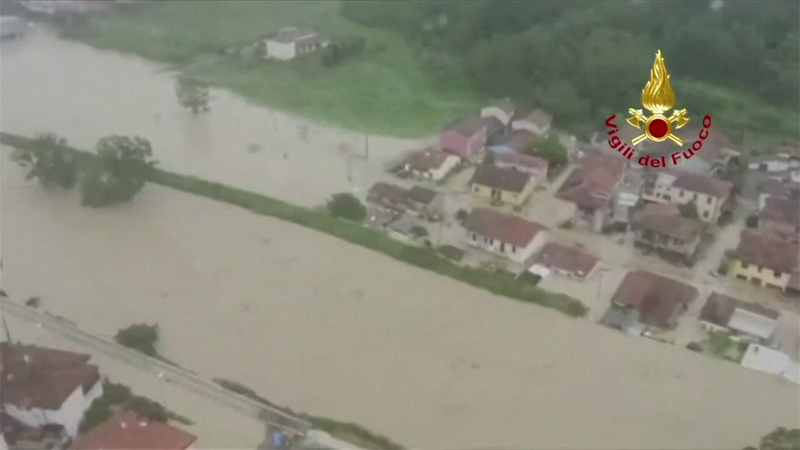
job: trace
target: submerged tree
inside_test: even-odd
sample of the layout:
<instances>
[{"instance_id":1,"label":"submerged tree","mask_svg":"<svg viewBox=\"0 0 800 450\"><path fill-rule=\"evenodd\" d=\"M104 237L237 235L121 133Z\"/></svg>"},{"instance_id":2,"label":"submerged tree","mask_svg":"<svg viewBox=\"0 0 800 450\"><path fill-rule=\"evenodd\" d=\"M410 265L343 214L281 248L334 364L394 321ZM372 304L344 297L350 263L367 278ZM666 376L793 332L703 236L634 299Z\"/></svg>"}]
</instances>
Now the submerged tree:
<instances>
[{"instance_id":1,"label":"submerged tree","mask_svg":"<svg viewBox=\"0 0 800 450\"><path fill-rule=\"evenodd\" d=\"M330 213L335 217L340 217L349 220L358 222L362 221L366 218L367 212L366 207L353 195L349 193L340 193L338 194L334 194L327 204L327 207Z\"/></svg>"},{"instance_id":2,"label":"submerged tree","mask_svg":"<svg viewBox=\"0 0 800 450\"><path fill-rule=\"evenodd\" d=\"M37 135L38 144L35 149L16 149L11 156L11 160L27 170L26 179L36 178L40 184L45 188L56 186L66 189L72 188L76 181L76 163L72 154L60 147L66 147L67 143L65 139L51 133Z\"/></svg>"},{"instance_id":3,"label":"submerged tree","mask_svg":"<svg viewBox=\"0 0 800 450\"><path fill-rule=\"evenodd\" d=\"M98 158L91 161L82 176L81 182L82 204L90 206L99 207L131 200L144 186L148 172L156 163L152 158L152 147L148 140L138 137L116 136L109 136L99 140L97 146Z\"/></svg>"},{"instance_id":4,"label":"submerged tree","mask_svg":"<svg viewBox=\"0 0 800 450\"><path fill-rule=\"evenodd\" d=\"M762 438L759 447L748 447L744 450L800 450L800 429L797 428L791 429L780 427Z\"/></svg>"},{"instance_id":5,"label":"submerged tree","mask_svg":"<svg viewBox=\"0 0 800 450\"><path fill-rule=\"evenodd\" d=\"M176 87L176 95L181 106L191 109L194 114L209 110L209 88L208 84L199 81L191 78L182 77L177 80Z\"/></svg>"}]
</instances>

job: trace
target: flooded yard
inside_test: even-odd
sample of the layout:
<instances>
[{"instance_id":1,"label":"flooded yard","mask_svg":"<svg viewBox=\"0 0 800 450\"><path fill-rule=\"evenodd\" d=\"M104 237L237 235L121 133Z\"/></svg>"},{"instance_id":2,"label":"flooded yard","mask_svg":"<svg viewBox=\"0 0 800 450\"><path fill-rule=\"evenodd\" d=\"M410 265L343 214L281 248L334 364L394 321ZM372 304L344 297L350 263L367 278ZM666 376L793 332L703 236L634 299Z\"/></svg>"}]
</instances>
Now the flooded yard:
<instances>
[{"instance_id":1,"label":"flooded yard","mask_svg":"<svg viewBox=\"0 0 800 450\"><path fill-rule=\"evenodd\" d=\"M166 67L132 56L94 49L82 44L58 39L40 28L22 40L3 43L0 55L0 87L3 105L0 116L3 131L27 135L43 132L53 132L65 137L71 145L84 149L93 149L98 139L111 134L138 135L152 141L155 156L164 168L255 191L303 206L317 206L335 192L364 190L384 175L384 168L407 150L415 148L419 142L370 135L368 162L365 135L326 126L248 103L245 99L224 91L212 90L211 111L196 116L180 107L176 99L174 74Z\"/></svg>"}]
</instances>

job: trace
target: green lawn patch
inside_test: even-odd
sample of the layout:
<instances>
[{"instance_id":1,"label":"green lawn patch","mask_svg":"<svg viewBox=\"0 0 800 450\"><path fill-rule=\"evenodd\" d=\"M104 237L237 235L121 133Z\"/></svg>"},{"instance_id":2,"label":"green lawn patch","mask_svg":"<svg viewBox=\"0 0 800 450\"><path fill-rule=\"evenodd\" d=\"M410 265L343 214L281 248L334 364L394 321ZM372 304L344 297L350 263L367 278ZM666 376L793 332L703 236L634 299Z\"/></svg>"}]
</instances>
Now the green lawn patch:
<instances>
[{"instance_id":1,"label":"green lawn patch","mask_svg":"<svg viewBox=\"0 0 800 450\"><path fill-rule=\"evenodd\" d=\"M322 232L360 246L374 250L411 265L438 273L499 295L556 309L572 317L583 317L588 309L581 301L564 294L549 292L528 284L516 281L481 268L458 266L444 257L428 249L411 246L398 241L378 231L310 209L300 207L256 193L152 167L147 177L150 182L241 207L262 215L273 217ZM13 147L33 150L52 147L54 144L7 133L0 133L0 143ZM56 145L59 150L76 154L75 159L94 158L92 153Z\"/></svg>"},{"instance_id":2,"label":"green lawn patch","mask_svg":"<svg viewBox=\"0 0 800 450\"><path fill-rule=\"evenodd\" d=\"M438 131L442 125L465 113L474 111L480 104L479 97L464 78L451 77L444 81L436 78L398 32L365 27L351 22L339 15L339 3L334 1L271 2L263 1L208 1L198 2L178 1L174 2L154 2L134 9L95 15L84 25L62 29L62 35L96 47L134 53L147 58L182 66L191 76L218 87L226 88L259 102L321 121L359 131L405 137L418 137ZM288 26L312 27L331 37L360 36L366 38L366 48L363 53L333 68L323 67L319 52L287 63L220 55L223 48L252 44L261 36ZM209 55L218 55L211 63L207 61ZM202 59L203 64L191 64Z\"/></svg>"},{"instance_id":3,"label":"green lawn patch","mask_svg":"<svg viewBox=\"0 0 800 450\"><path fill-rule=\"evenodd\" d=\"M719 331L711 331L703 342L692 342L686 346L691 350L716 358L721 359L739 364L743 358L748 344L734 341L731 337L731 333Z\"/></svg>"}]
</instances>

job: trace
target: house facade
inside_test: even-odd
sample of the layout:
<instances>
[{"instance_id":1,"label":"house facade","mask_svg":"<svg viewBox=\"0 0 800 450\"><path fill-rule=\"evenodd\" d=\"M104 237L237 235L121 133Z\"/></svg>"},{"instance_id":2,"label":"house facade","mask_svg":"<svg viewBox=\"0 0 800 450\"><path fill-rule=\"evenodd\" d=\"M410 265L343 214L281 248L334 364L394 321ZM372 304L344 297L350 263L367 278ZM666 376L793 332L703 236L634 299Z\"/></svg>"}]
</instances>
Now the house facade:
<instances>
[{"instance_id":1,"label":"house facade","mask_svg":"<svg viewBox=\"0 0 800 450\"><path fill-rule=\"evenodd\" d=\"M465 227L467 231L467 244L476 247L518 263L523 263L546 244L548 227L510 214L506 214L484 208L476 208L469 215L465 223Z\"/></svg>"},{"instance_id":2,"label":"house facade","mask_svg":"<svg viewBox=\"0 0 800 450\"><path fill-rule=\"evenodd\" d=\"M733 187L732 183L717 179L704 175L674 170L658 172L654 177L650 176L646 182L641 197L650 202L663 203L673 203L681 205L693 202L697 207L698 219L707 223L715 224L730 203Z\"/></svg>"},{"instance_id":3,"label":"house facade","mask_svg":"<svg viewBox=\"0 0 800 450\"><path fill-rule=\"evenodd\" d=\"M443 179L445 175L455 168L461 162L458 157L440 150L434 149L430 147L413 154L404 162L404 170L416 177L436 181Z\"/></svg>"},{"instance_id":4,"label":"house facade","mask_svg":"<svg viewBox=\"0 0 800 450\"><path fill-rule=\"evenodd\" d=\"M480 118L473 118L464 121L444 131L440 136L440 144L443 150L447 152L463 158L469 158L474 156L481 152L485 146L487 138L487 124Z\"/></svg>"},{"instance_id":5,"label":"house facade","mask_svg":"<svg viewBox=\"0 0 800 450\"><path fill-rule=\"evenodd\" d=\"M797 271L797 256L800 248L796 242L788 241L771 232L745 230L741 234L739 244L733 254L728 276L747 281L757 285L774 288L785 291L788 285L793 272Z\"/></svg>"},{"instance_id":6,"label":"house facade","mask_svg":"<svg viewBox=\"0 0 800 450\"><path fill-rule=\"evenodd\" d=\"M90 356L71 352L32 346L4 343L0 344L2 355L3 398L2 403L4 412L25 426L35 428L47 425L60 425L69 436L76 437L84 414L94 400L102 396L102 383L97 366L88 364Z\"/></svg>"},{"instance_id":7,"label":"house facade","mask_svg":"<svg viewBox=\"0 0 800 450\"><path fill-rule=\"evenodd\" d=\"M265 40L266 53L266 57L279 60L290 60L302 55L316 51L327 46L329 42L321 37L318 33L312 30L301 30L293 27L280 30L278 34Z\"/></svg>"},{"instance_id":8,"label":"house facade","mask_svg":"<svg viewBox=\"0 0 800 450\"><path fill-rule=\"evenodd\" d=\"M508 204L515 206L520 206L525 202L535 186L533 178L527 173L511 169L485 165L480 165L470 181L471 191L474 197L495 203Z\"/></svg>"}]
</instances>

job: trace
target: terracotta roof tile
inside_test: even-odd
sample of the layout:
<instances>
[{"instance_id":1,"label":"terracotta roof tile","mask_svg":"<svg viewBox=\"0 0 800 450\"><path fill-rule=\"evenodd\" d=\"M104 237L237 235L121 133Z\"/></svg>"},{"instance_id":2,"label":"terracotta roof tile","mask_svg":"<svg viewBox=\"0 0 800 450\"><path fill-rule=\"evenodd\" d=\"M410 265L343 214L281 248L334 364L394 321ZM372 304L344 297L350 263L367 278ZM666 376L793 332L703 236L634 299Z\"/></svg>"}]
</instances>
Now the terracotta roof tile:
<instances>
[{"instance_id":1,"label":"terracotta roof tile","mask_svg":"<svg viewBox=\"0 0 800 450\"><path fill-rule=\"evenodd\" d=\"M406 159L405 163L409 165L413 170L422 171L426 171L432 169L438 169L447 159L447 158L452 156L445 152L431 147L429 147L420 151L416 152Z\"/></svg>"},{"instance_id":2,"label":"terracotta roof tile","mask_svg":"<svg viewBox=\"0 0 800 450\"><path fill-rule=\"evenodd\" d=\"M522 166L533 169L546 170L548 166L547 160L539 157L517 152L507 152L499 152L496 156L497 161L510 164Z\"/></svg>"},{"instance_id":3,"label":"terracotta roof tile","mask_svg":"<svg viewBox=\"0 0 800 450\"><path fill-rule=\"evenodd\" d=\"M669 328L669 321L678 307L682 306L686 307L694 301L698 294L698 290L691 286L672 279L644 271L632 271L627 274L612 297L613 302L639 310L640 316L640 321L645 324L657 326L664 329Z\"/></svg>"},{"instance_id":4,"label":"terracotta roof tile","mask_svg":"<svg viewBox=\"0 0 800 450\"><path fill-rule=\"evenodd\" d=\"M796 200L773 197L766 198L764 206L759 213L759 217L794 226L800 226L800 203Z\"/></svg>"},{"instance_id":5,"label":"terracotta roof tile","mask_svg":"<svg viewBox=\"0 0 800 450\"><path fill-rule=\"evenodd\" d=\"M552 242L546 244L539 254L536 259L536 263L551 268L556 268L560 270L566 271L582 278L589 274L599 262L598 258L581 249Z\"/></svg>"},{"instance_id":6,"label":"terracotta roof tile","mask_svg":"<svg viewBox=\"0 0 800 450\"><path fill-rule=\"evenodd\" d=\"M746 263L769 269L788 273L793 271L797 266L798 244L785 240L771 232L762 232L750 230L744 230L741 234L740 241L734 253L734 258Z\"/></svg>"},{"instance_id":7,"label":"terracotta roof tile","mask_svg":"<svg viewBox=\"0 0 800 450\"><path fill-rule=\"evenodd\" d=\"M582 208L591 209L605 205L612 195L615 187L622 177L626 166L626 160L617 155L609 155L596 154L586 156L580 160L580 166L572 171L559 189L555 196L559 198L570 201Z\"/></svg>"},{"instance_id":8,"label":"terracotta roof tile","mask_svg":"<svg viewBox=\"0 0 800 450\"><path fill-rule=\"evenodd\" d=\"M482 208L477 208L470 213L466 221L465 228L469 231L493 238L505 243L523 247L527 246L531 241L539 232L547 230L548 228L538 223L526 220L520 217L514 215L501 213L493 210Z\"/></svg>"},{"instance_id":9,"label":"terracotta roof tile","mask_svg":"<svg viewBox=\"0 0 800 450\"><path fill-rule=\"evenodd\" d=\"M519 193L523 191L530 181L530 175L524 172L508 168L503 168L487 165L480 165L476 170L469 184L475 184L500 189L504 191Z\"/></svg>"},{"instance_id":10,"label":"terracotta roof tile","mask_svg":"<svg viewBox=\"0 0 800 450\"><path fill-rule=\"evenodd\" d=\"M732 183L714 178L709 176L674 170L670 172L677 176L672 185L675 188L679 188L712 196L719 198L723 198L730 195L733 185Z\"/></svg>"},{"instance_id":11,"label":"terracotta roof tile","mask_svg":"<svg viewBox=\"0 0 800 450\"><path fill-rule=\"evenodd\" d=\"M737 308L745 310L774 320L779 318L779 312L758 304L747 302L714 292L708 298L700 313L700 320L708 322L724 327L727 325L734 312Z\"/></svg>"},{"instance_id":12,"label":"terracotta roof tile","mask_svg":"<svg viewBox=\"0 0 800 450\"><path fill-rule=\"evenodd\" d=\"M130 410L117 415L100 425L94 428L74 442L72 448L76 450L157 450L182 450L190 446L197 439L194 435L167 424L149 420Z\"/></svg>"}]
</instances>

